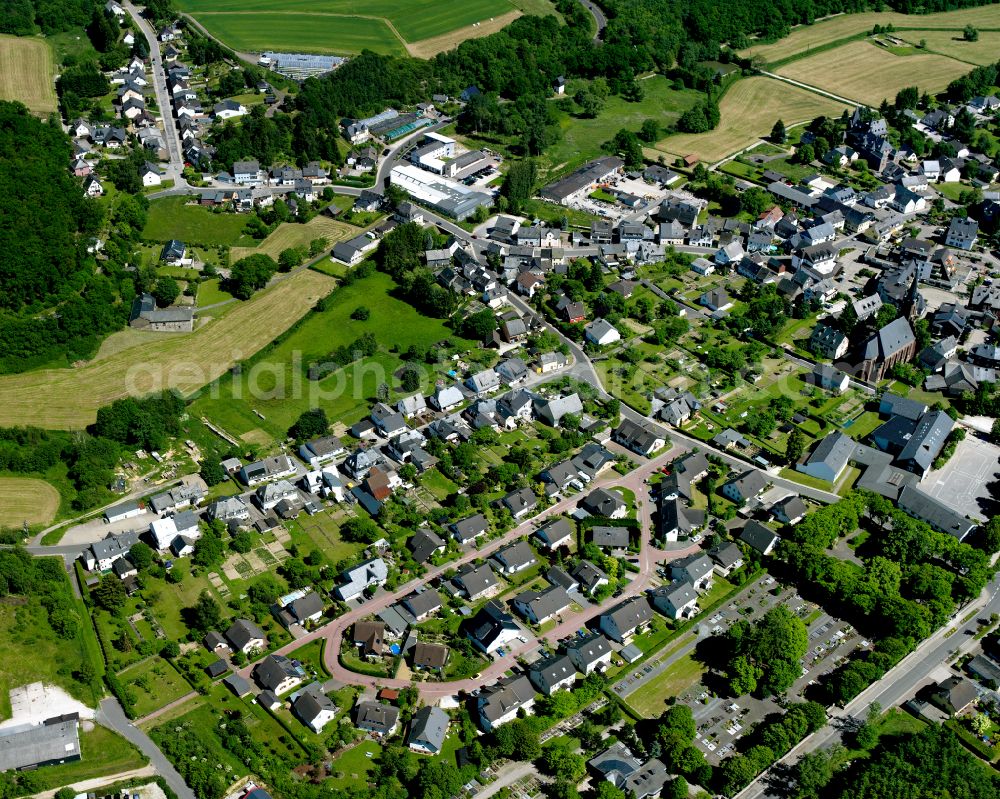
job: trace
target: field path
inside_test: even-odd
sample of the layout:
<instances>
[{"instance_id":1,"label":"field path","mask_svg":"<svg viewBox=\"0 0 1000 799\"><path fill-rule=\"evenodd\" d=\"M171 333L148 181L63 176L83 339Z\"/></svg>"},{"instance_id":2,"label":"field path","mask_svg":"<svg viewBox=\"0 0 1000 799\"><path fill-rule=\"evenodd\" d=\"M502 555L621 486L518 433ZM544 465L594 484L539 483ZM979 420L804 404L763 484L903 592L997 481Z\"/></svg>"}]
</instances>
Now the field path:
<instances>
[{"instance_id":1,"label":"field path","mask_svg":"<svg viewBox=\"0 0 1000 799\"><path fill-rule=\"evenodd\" d=\"M778 74L761 70L761 74L775 79L824 96L837 101L855 105L866 105L861 101L844 97L829 92L809 84L804 83Z\"/></svg>"}]
</instances>

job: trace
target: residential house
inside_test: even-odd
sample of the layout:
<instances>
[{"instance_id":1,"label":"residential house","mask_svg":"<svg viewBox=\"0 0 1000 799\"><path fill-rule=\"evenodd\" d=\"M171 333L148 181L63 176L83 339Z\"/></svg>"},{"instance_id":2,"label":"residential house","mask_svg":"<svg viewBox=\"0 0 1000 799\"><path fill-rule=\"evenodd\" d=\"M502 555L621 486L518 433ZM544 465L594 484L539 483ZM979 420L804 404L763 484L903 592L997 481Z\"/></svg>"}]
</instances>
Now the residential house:
<instances>
[{"instance_id":1,"label":"residential house","mask_svg":"<svg viewBox=\"0 0 1000 799\"><path fill-rule=\"evenodd\" d=\"M671 580L689 583L697 592L703 592L711 589L714 565L710 558L703 554L693 554L671 562Z\"/></svg>"},{"instance_id":2,"label":"residential house","mask_svg":"<svg viewBox=\"0 0 1000 799\"><path fill-rule=\"evenodd\" d=\"M567 519L563 517L559 517L535 531L534 536L545 548L551 551L570 544L573 537L572 527Z\"/></svg>"},{"instance_id":3,"label":"residential house","mask_svg":"<svg viewBox=\"0 0 1000 799\"><path fill-rule=\"evenodd\" d=\"M796 470L832 484L836 482L847 465L855 451L856 442L848 436L838 431L823 438L805 461L796 465Z\"/></svg>"},{"instance_id":4,"label":"residential house","mask_svg":"<svg viewBox=\"0 0 1000 799\"><path fill-rule=\"evenodd\" d=\"M841 331L834 327L820 323L813 329L809 342L809 349L819 357L832 360L839 360L847 353L849 346L848 337Z\"/></svg>"},{"instance_id":5,"label":"residential house","mask_svg":"<svg viewBox=\"0 0 1000 799\"><path fill-rule=\"evenodd\" d=\"M605 346L620 341L622 337L618 330L610 323L606 319L598 318L588 324L585 328L585 337L588 342L597 346Z\"/></svg>"},{"instance_id":6,"label":"residential house","mask_svg":"<svg viewBox=\"0 0 1000 799\"><path fill-rule=\"evenodd\" d=\"M676 581L669 584L657 587L649 593L654 607L664 615L673 620L689 618L698 612L698 593L691 584L683 581Z\"/></svg>"},{"instance_id":7,"label":"residential house","mask_svg":"<svg viewBox=\"0 0 1000 799\"><path fill-rule=\"evenodd\" d=\"M362 657L371 658L371 657L380 658L384 653L385 648L384 644L386 629L385 623L378 621L357 621L353 626L353 644L358 647Z\"/></svg>"},{"instance_id":8,"label":"residential house","mask_svg":"<svg viewBox=\"0 0 1000 799\"><path fill-rule=\"evenodd\" d=\"M528 713L535 703L535 691L528 677L521 674L501 679L498 683L482 690L477 700L477 712L479 723L484 731L489 732L506 723L515 719L520 711Z\"/></svg>"},{"instance_id":9,"label":"residential house","mask_svg":"<svg viewBox=\"0 0 1000 799\"><path fill-rule=\"evenodd\" d=\"M316 690L302 690L291 704L292 713L297 717L316 734L320 734L325 726L331 721L335 719L339 711L338 707L323 693L321 688L317 686Z\"/></svg>"},{"instance_id":10,"label":"residential house","mask_svg":"<svg viewBox=\"0 0 1000 799\"><path fill-rule=\"evenodd\" d=\"M978 221L971 217L952 217L946 236L946 246L968 251L973 249L976 243L979 228Z\"/></svg>"},{"instance_id":11,"label":"residential house","mask_svg":"<svg viewBox=\"0 0 1000 799\"><path fill-rule=\"evenodd\" d=\"M450 653L448 646L440 644L417 641L413 648L412 661L413 668L418 671L428 671L441 672L447 664Z\"/></svg>"},{"instance_id":12,"label":"residential house","mask_svg":"<svg viewBox=\"0 0 1000 799\"><path fill-rule=\"evenodd\" d=\"M827 364L816 364L813 371L813 380L815 384L826 390L839 394L845 393L850 384L850 377L845 373Z\"/></svg>"},{"instance_id":13,"label":"residential house","mask_svg":"<svg viewBox=\"0 0 1000 799\"><path fill-rule=\"evenodd\" d=\"M628 507L621 494L617 491L601 488L590 493L579 503L579 507L592 516L602 517L612 519L622 519L627 515Z\"/></svg>"},{"instance_id":14,"label":"residential house","mask_svg":"<svg viewBox=\"0 0 1000 799\"><path fill-rule=\"evenodd\" d=\"M553 427L558 427L561 420L566 414L580 415L583 411L582 400L576 392L568 395L553 398L535 397L534 402L534 412L540 420Z\"/></svg>"},{"instance_id":15,"label":"residential house","mask_svg":"<svg viewBox=\"0 0 1000 799\"><path fill-rule=\"evenodd\" d=\"M366 561L341 573L339 577L340 584L334 590L335 596L344 601L349 601L358 597L369 587L383 585L388 578L388 569L386 563L380 558L375 558Z\"/></svg>"},{"instance_id":16,"label":"residential house","mask_svg":"<svg viewBox=\"0 0 1000 799\"><path fill-rule=\"evenodd\" d=\"M708 556L712 559L716 572L722 577L726 578L741 567L744 563L742 550L734 543L730 542L713 548L708 551Z\"/></svg>"},{"instance_id":17,"label":"residential house","mask_svg":"<svg viewBox=\"0 0 1000 799\"><path fill-rule=\"evenodd\" d=\"M517 612L534 625L541 625L552 619L557 617L569 608L573 602L566 588L561 585L552 585L540 590L527 590L515 596L512 603Z\"/></svg>"},{"instance_id":18,"label":"residential house","mask_svg":"<svg viewBox=\"0 0 1000 799\"><path fill-rule=\"evenodd\" d=\"M445 542L431 530L422 528L417 530L408 542L414 561L419 564L427 563L432 557L445 551Z\"/></svg>"},{"instance_id":19,"label":"residential house","mask_svg":"<svg viewBox=\"0 0 1000 799\"><path fill-rule=\"evenodd\" d=\"M770 512L777 520L783 523L792 525L796 524L804 518L807 510L805 505L801 498L797 495L791 495L781 500L770 508Z\"/></svg>"},{"instance_id":20,"label":"residential house","mask_svg":"<svg viewBox=\"0 0 1000 799\"><path fill-rule=\"evenodd\" d=\"M763 491L767 484L766 478L759 470L748 470L722 486L722 494L740 506L755 498Z\"/></svg>"},{"instance_id":21,"label":"residential house","mask_svg":"<svg viewBox=\"0 0 1000 799\"><path fill-rule=\"evenodd\" d=\"M714 312L723 312L733 307L733 303L724 288L715 288L707 291L702 294L699 299L699 304Z\"/></svg>"},{"instance_id":22,"label":"residential house","mask_svg":"<svg viewBox=\"0 0 1000 799\"><path fill-rule=\"evenodd\" d=\"M479 566L468 564L460 569L453 580L455 584L468 599L473 602L490 594L496 589L499 583L492 567L487 563Z\"/></svg>"},{"instance_id":23,"label":"residential house","mask_svg":"<svg viewBox=\"0 0 1000 799\"><path fill-rule=\"evenodd\" d=\"M266 637L261 628L251 621L244 619L238 619L225 631L225 637L233 651L239 651L248 656L252 652L262 650L266 647Z\"/></svg>"},{"instance_id":24,"label":"residential house","mask_svg":"<svg viewBox=\"0 0 1000 799\"><path fill-rule=\"evenodd\" d=\"M479 538L487 533L489 529L489 524L486 518L481 514L477 514L465 519L452 523L450 526L454 539L461 545L473 543Z\"/></svg>"},{"instance_id":25,"label":"residential house","mask_svg":"<svg viewBox=\"0 0 1000 799\"><path fill-rule=\"evenodd\" d=\"M649 603L646 598L640 596L627 600L599 617L599 629L611 639L620 643L626 643L652 619L652 613Z\"/></svg>"},{"instance_id":26,"label":"residential house","mask_svg":"<svg viewBox=\"0 0 1000 799\"><path fill-rule=\"evenodd\" d=\"M612 440L633 452L647 457L654 452L664 447L666 442L664 436L648 425L637 423L629 419L623 419L619 426L612 432Z\"/></svg>"},{"instance_id":27,"label":"residential house","mask_svg":"<svg viewBox=\"0 0 1000 799\"><path fill-rule=\"evenodd\" d=\"M501 501L504 507L508 509L515 520L518 520L532 512L537 506L538 500L531 488L523 488L511 492L504 496Z\"/></svg>"},{"instance_id":28,"label":"residential house","mask_svg":"<svg viewBox=\"0 0 1000 799\"><path fill-rule=\"evenodd\" d=\"M586 676L596 671L602 671L610 665L612 653L611 643L602 633L596 632L576 637L564 644L563 648L579 672Z\"/></svg>"},{"instance_id":29,"label":"residential house","mask_svg":"<svg viewBox=\"0 0 1000 799\"><path fill-rule=\"evenodd\" d=\"M595 526L590 528L589 533L590 542L602 549L612 551L613 553L624 554L629 545L629 529L625 527Z\"/></svg>"},{"instance_id":30,"label":"residential house","mask_svg":"<svg viewBox=\"0 0 1000 799\"><path fill-rule=\"evenodd\" d=\"M485 654L490 655L515 640L522 635L520 627L497 601L489 601L472 617L462 622L460 629L463 634L467 636L474 646Z\"/></svg>"},{"instance_id":31,"label":"residential house","mask_svg":"<svg viewBox=\"0 0 1000 799\"><path fill-rule=\"evenodd\" d=\"M406 742L410 750L422 754L435 755L440 753L443 749L450 720L446 712L437 706L425 706L414 712Z\"/></svg>"},{"instance_id":32,"label":"residential house","mask_svg":"<svg viewBox=\"0 0 1000 799\"><path fill-rule=\"evenodd\" d=\"M497 551L492 558L501 574L508 577L536 565L538 561L533 550L526 540L521 539Z\"/></svg>"},{"instance_id":33,"label":"residential house","mask_svg":"<svg viewBox=\"0 0 1000 799\"><path fill-rule=\"evenodd\" d=\"M776 533L756 520L749 520L740 532L739 539L761 554L766 556L771 554L780 539Z\"/></svg>"},{"instance_id":34,"label":"residential house","mask_svg":"<svg viewBox=\"0 0 1000 799\"><path fill-rule=\"evenodd\" d=\"M561 655L555 654L534 662L528 669L528 677L531 682L543 695L550 696L558 690L570 690L575 683L577 671L569 655Z\"/></svg>"},{"instance_id":35,"label":"residential house","mask_svg":"<svg viewBox=\"0 0 1000 799\"><path fill-rule=\"evenodd\" d=\"M393 706L372 701L362 701L355 707L355 727L378 738L388 738L397 730L399 717L399 709Z\"/></svg>"},{"instance_id":36,"label":"residential house","mask_svg":"<svg viewBox=\"0 0 1000 799\"><path fill-rule=\"evenodd\" d=\"M345 455L347 451L339 438L335 436L324 436L303 443L299 448L299 456L314 469L332 462Z\"/></svg>"},{"instance_id":37,"label":"residential house","mask_svg":"<svg viewBox=\"0 0 1000 799\"><path fill-rule=\"evenodd\" d=\"M573 570L571 573L572 577L577 580L583 593L589 596L593 596L596 591L602 587L609 584L609 578L601 569L588 560L582 559Z\"/></svg>"}]
</instances>

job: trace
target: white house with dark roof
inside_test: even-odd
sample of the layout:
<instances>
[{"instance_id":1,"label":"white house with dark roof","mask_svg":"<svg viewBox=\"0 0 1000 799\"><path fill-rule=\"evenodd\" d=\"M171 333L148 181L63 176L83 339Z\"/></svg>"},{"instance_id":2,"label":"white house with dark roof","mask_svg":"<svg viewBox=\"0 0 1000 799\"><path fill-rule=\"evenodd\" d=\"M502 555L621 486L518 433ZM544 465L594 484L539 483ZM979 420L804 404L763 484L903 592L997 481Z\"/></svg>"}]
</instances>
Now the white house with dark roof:
<instances>
[{"instance_id":1,"label":"white house with dark roof","mask_svg":"<svg viewBox=\"0 0 1000 799\"><path fill-rule=\"evenodd\" d=\"M520 540L501 549L494 554L492 558L502 575L509 576L516 574L537 564L537 559L533 550L526 540Z\"/></svg>"},{"instance_id":2,"label":"white house with dark roof","mask_svg":"<svg viewBox=\"0 0 1000 799\"><path fill-rule=\"evenodd\" d=\"M423 754L435 755L440 753L443 748L450 720L446 712L437 706L425 706L416 711L413 716L406 742L411 751Z\"/></svg>"},{"instance_id":3,"label":"white house with dark roof","mask_svg":"<svg viewBox=\"0 0 1000 799\"><path fill-rule=\"evenodd\" d=\"M670 619L677 620L693 616L698 610L698 594L693 585L685 581L677 581L666 585L660 586L649 593L654 607Z\"/></svg>"},{"instance_id":4,"label":"white house with dark roof","mask_svg":"<svg viewBox=\"0 0 1000 799\"><path fill-rule=\"evenodd\" d=\"M531 682L543 695L550 696L558 690L568 690L572 688L576 680L577 671L569 656L556 654L533 663L528 669L528 677Z\"/></svg>"},{"instance_id":5,"label":"white house with dark roof","mask_svg":"<svg viewBox=\"0 0 1000 799\"><path fill-rule=\"evenodd\" d=\"M567 519L563 517L559 517L535 531L534 536L545 548L551 551L570 544L573 537L572 527Z\"/></svg>"},{"instance_id":6,"label":"white house with dark roof","mask_svg":"<svg viewBox=\"0 0 1000 799\"><path fill-rule=\"evenodd\" d=\"M531 711L535 701L535 690L527 676L519 675L501 679L498 683L483 690L477 700L478 719L481 727L488 732L515 719L520 711L527 713Z\"/></svg>"},{"instance_id":7,"label":"white house with dark roof","mask_svg":"<svg viewBox=\"0 0 1000 799\"><path fill-rule=\"evenodd\" d=\"M596 632L573 638L562 646L579 672L586 676L596 671L601 671L610 665L613 650L610 641L602 633Z\"/></svg>"},{"instance_id":8,"label":"white house with dark roof","mask_svg":"<svg viewBox=\"0 0 1000 799\"><path fill-rule=\"evenodd\" d=\"M537 625L541 625L558 616L569 608L573 602L566 589L560 585L553 585L538 591L531 589L518 594L513 600L513 605L517 612L531 623Z\"/></svg>"},{"instance_id":9,"label":"white house with dark roof","mask_svg":"<svg viewBox=\"0 0 1000 799\"><path fill-rule=\"evenodd\" d=\"M489 524L485 516L481 514L480 513L455 522L450 525L451 532L456 541L461 545L473 543L489 531Z\"/></svg>"},{"instance_id":10,"label":"white house with dark roof","mask_svg":"<svg viewBox=\"0 0 1000 799\"><path fill-rule=\"evenodd\" d=\"M621 643L626 643L653 618L649 603L645 597L633 597L601 615L599 619L599 628L610 638Z\"/></svg>"},{"instance_id":11,"label":"white house with dark roof","mask_svg":"<svg viewBox=\"0 0 1000 799\"><path fill-rule=\"evenodd\" d=\"M722 494L734 502L740 507L748 501L755 498L763 491L767 484L767 480L762 473L756 470L748 470L722 486Z\"/></svg>"}]
</instances>

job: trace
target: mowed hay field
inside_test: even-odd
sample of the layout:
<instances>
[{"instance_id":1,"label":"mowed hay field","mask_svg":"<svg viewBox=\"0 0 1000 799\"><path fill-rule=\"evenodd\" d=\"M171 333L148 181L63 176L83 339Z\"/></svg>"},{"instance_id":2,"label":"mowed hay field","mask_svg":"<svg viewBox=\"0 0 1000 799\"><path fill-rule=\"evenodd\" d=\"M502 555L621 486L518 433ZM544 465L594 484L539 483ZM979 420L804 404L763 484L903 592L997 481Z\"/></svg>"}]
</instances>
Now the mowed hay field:
<instances>
[{"instance_id":1,"label":"mowed hay field","mask_svg":"<svg viewBox=\"0 0 1000 799\"><path fill-rule=\"evenodd\" d=\"M960 31L931 30L916 30L894 35L916 46L923 39L927 50L972 64L981 65L993 64L1000 60L1000 32L980 31L977 42L968 42L964 40Z\"/></svg>"},{"instance_id":2,"label":"mowed hay field","mask_svg":"<svg viewBox=\"0 0 1000 799\"><path fill-rule=\"evenodd\" d=\"M939 55L922 53L902 56L895 55L867 41L856 41L788 64L778 69L777 74L799 81L846 98L877 107L883 99L892 100L901 88L917 85L922 91L937 92L945 88L949 82L967 73L970 65Z\"/></svg>"},{"instance_id":3,"label":"mowed hay field","mask_svg":"<svg viewBox=\"0 0 1000 799\"><path fill-rule=\"evenodd\" d=\"M947 29L960 30L970 23L980 29L1000 29L1000 5L993 5L924 15L889 12L869 12L858 14L843 14L817 23L796 27L790 35L776 42L754 46L740 52L742 56L759 56L767 62L774 62L800 54L835 41L871 31L874 26L891 24L897 28Z\"/></svg>"},{"instance_id":4,"label":"mowed hay field","mask_svg":"<svg viewBox=\"0 0 1000 799\"><path fill-rule=\"evenodd\" d=\"M30 524L42 524L50 522L55 516L60 504L60 495L52 485L40 479L16 477L0 477L0 527L9 527L20 526L25 520Z\"/></svg>"},{"instance_id":5,"label":"mowed hay field","mask_svg":"<svg viewBox=\"0 0 1000 799\"><path fill-rule=\"evenodd\" d=\"M169 387L188 395L217 378L232 366L257 352L309 311L316 302L331 291L337 283L333 278L303 269L192 333L156 340L143 347L133 347L75 369L44 370L0 377L0 426L32 425L52 429L80 429L94 422L98 408L124 396L140 396Z\"/></svg>"},{"instance_id":6,"label":"mowed hay field","mask_svg":"<svg viewBox=\"0 0 1000 799\"><path fill-rule=\"evenodd\" d=\"M518 10L509 0L465 0L461 3L443 3L437 0L250 0L180 0L179 5L211 32L233 47L256 50L281 48L301 51L352 54L366 47L378 52L401 53L404 46L464 30L466 39L479 34L476 23L495 24L495 20Z\"/></svg>"},{"instance_id":7,"label":"mowed hay field","mask_svg":"<svg viewBox=\"0 0 1000 799\"><path fill-rule=\"evenodd\" d=\"M646 154L654 158L660 154L683 156L694 153L705 163L713 163L752 144L760 138L769 134L776 120L780 118L788 125L812 119L820 115L839 116L846 105L806 90L786 84L772 78L756 76L739 80L729 88L720 103L721 121L715 130L698 134L676 134L658 142L655 148L646 150Z\"/></svg>"},{"instance_id":8,"label":"mowed hay field","mask_svg":"<svg viewBox=\"0 0 1000 799\"><path fill-rule=\"evenodd\" d=\"M51 48L44 40L37 38L0 35L0 99L20 101L34 114L45 115L55 111L58 106L54 85L54 63Z\"/></svg>"},{"instance_id":9,"label":"mowed hay field","mask_svg":"<svg viewBox=\"0 0 1000 799\"><path fill-rule=\"evenodd\" d=\"M233 262L249 255L260 253L267 254L276 260L282 251L291 247L306 247L316 238L327 238L328 248L332 248L333 244L360 234L361 230L323 215L315 217L306 224L290 223L286 222L281 224L265 239L256 247L234 247L231 251L231 258Z\"/></svg>"}]
</instances>

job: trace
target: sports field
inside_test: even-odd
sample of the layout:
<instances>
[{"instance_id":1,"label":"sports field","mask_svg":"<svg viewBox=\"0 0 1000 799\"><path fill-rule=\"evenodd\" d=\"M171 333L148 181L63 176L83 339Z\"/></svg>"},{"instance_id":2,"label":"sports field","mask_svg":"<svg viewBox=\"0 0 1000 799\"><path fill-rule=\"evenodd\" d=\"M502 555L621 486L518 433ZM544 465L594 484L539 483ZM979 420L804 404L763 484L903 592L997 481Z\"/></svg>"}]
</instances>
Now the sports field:
<instances>
[{"instance_id":1,"label":"sports field","mask_svg":"<svg viewBox=\"0 0 1000 799\"><path fill-rule=\"evenodd\" d=\"M760 138L769 134L776 120L780 118L787 125L812 119L819 115L838 116L846 106L833 100L770 78L757 76L739 80L728 89L720 104L721 122L715 130L698 134L676 134L657 143L654 149L647 149L646 154L654 158L661 154L676 156L695 154L705 163L713 163L752 144Z\"/></svg>"},{"instance_id":2,"label":"sports field","mask_svg":"<svg viewBox=\"0 0 1000 799\"><path fill-rule=\"evenodd\" d=\"M923 53L898 56L868 41L855 41L834 49L789 63L777 70L777 74L811 85L840 96L876 107L887 97L890 101L901 88L917 85L921 90L934 93L944 89L948 83L970 71L969 65L940 55Z\"/></svg>"},{"instance_id":3,"label":"sports field","mask_svg":"<svg viewBox=\"0 0 1000 799\"><path fill-rule=\"evenodd\" d=\"M0 35L0 100L16 100L22 102L32 113L46 115L56 110L57 102L54 86L54 63L51 49L45 41L39 38Z\"/></svg>"},{"instance_id":4,"label":"sports field","mask_svg":"<svg viewBox=\"0 0 1000 799\"><path fill-rule=\"evenodd\" d=\"M9 526L20 526L25 520L30 524L42 524L50 522L55 516L60 504L60 495L52 485L40 479L16 477L0 477L0 527Z\"/></svg>"},{"instance_id":5,"label":"sports field","mask_svg":"<svg viewBox=\"0 0 1000 799\"><path fill-rule=\"evenodd\" d=\"M980 31L978 40L974 42L964 41L961 31L947 30L913 30L895 36L915 45L924 40L927 51L933 52L975 65L985 65L995 63L1000 59L1000 32Z\"/></svg>"},{"instance_id":6,"label":"sports field","mask_svg":"<svg viewBox=\"0 0 1000 799\"><path fill-rule=\"evenodd\" d=\"M358 53L365 48L387 53L401 53L408 46L464 30L467 38L477 35L476 23L495 24L497 18L518 11L509 0L463 0L461 4L442 3L437 0L277 0L180 0L179 7L191 15L211 33L236 49L259 51L269 49L346 54Z\"/></svg>"},{"instance_id":7,"label":"sports field","mask_svg":"<svg viewBox=\"0 0 1000 799\"><path fill-rule=\"evenodd\" d=\"M318 238L327 238L328 248L332 248L333 244L359 234L361 230L323 215L315 217L306 224L290 223L282 223L265 239L256 247L234 247L230 254L233 262L249 255L257 253L265 253L276 260L282 251L291 247L308 247L311 241Z\"/></svg>"},{"instance_id":8,"label":"sports field","mask_svg":"<svg viewBox=\"0 0 1000 799\"><path fill-rule=\"evenodd\" d=\"M0 426L33 425L50 429L81 429L95 420L97 408L123 396L140 396L165 388L174 388L187 395L225 373L232 365L254 354L308 312L312 306L335 287L335 279L304 269L192 333L159 339L144 346L125 349L76 369L50 369L0 377Z\"/></svg>"},{"instance_id":9,"label":"sports field","mask_svg":"<svg viewBox=\"0 0 1000 799\"><path fill-rule=\"evenodd\" d=\"M871 31L874 26L891 24L898 29L912 28L961 30L966 24L972 24L981 30L988 29L1000 29L1000 4L930 14L902 14L894 12L870 12L858 14L844 14L810 25L796 27L790 35L776 42L748 48L739 54L746 56L759 56L767 62L774 62L800 54L835 41Z\"/></svg>"}]
</instances>

